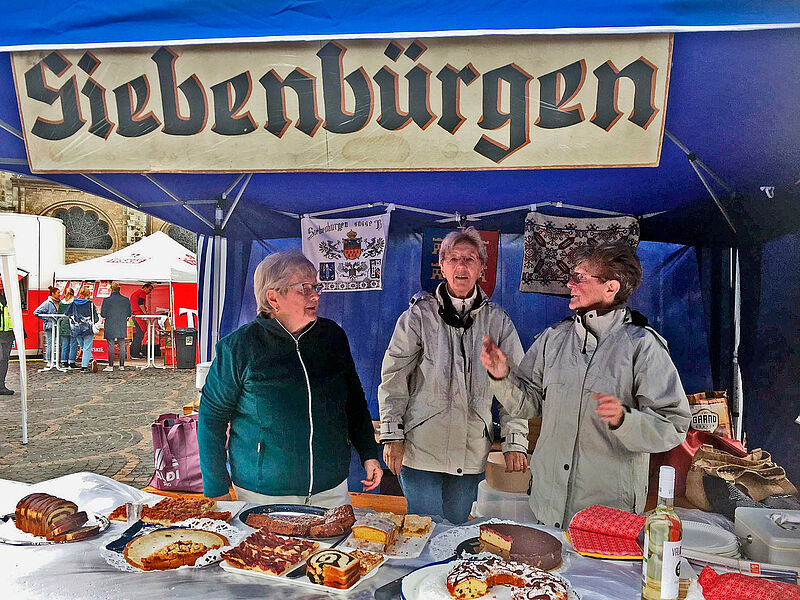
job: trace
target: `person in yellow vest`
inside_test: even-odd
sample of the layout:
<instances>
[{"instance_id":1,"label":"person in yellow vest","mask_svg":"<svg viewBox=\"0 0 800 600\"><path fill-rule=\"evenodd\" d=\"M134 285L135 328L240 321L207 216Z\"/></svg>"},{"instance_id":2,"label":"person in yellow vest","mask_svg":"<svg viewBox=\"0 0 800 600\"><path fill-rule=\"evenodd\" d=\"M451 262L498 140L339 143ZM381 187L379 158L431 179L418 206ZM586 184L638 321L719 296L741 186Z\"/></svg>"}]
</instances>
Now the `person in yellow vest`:
<instances>
[{"instance_id":1,"label":"person in yellow vest","mask_svg":"<svg viewBox=\"0 0 800 600\"><path fill-rule=\"evenodd\" d=\"M11 395L15 392L5 387L5 379L7 372L10 355L14 339L14 335L10 315L10 310L5 295L2 279L0 277L0 395Z\"/></svg>"}]
</instances>

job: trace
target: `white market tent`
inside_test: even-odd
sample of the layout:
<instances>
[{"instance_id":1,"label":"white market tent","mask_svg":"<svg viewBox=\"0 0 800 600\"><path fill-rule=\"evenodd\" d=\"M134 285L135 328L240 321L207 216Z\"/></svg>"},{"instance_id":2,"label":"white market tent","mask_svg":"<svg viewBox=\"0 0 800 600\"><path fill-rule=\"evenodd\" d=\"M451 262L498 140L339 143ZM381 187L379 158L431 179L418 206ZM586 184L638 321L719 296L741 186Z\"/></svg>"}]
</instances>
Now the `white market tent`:
<instances>
[{"instance_id":1,"label":"white market tent","mask_svg":"<svg viewBox=\"0 0 800 600\"><path fill-rule=\"evenodd\" d=\"M55 271L55 279L61 281L107 281L130 282L184 282L195 283L197 278L196 255L165 234L159 231L123 249L108 255L62 266Z\"/></svg>"}]
</instances>

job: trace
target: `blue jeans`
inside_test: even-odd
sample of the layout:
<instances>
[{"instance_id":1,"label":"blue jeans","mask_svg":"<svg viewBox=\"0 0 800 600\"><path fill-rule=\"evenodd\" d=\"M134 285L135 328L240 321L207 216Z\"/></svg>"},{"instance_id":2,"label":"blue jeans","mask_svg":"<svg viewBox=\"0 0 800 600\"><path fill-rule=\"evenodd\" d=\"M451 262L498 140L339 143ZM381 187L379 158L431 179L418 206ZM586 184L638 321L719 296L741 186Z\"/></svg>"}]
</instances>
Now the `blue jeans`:
<instances>
[{"instance_id":1,"label":"blue jeans","mask_svg":"<svg viewBox=\"0 0 800 600\"><path fill-rule=\"evenodd\" d=\"M477 497L478 484L484 479L484 473L460 476L443 473L418 470L403 466L399 476L401 486L408 503L408 512L414 514L435 515L442 516L452 523L458 525L465 523L468 519L472 505Z\"/></svg>"},{"instance_id":2,"label":"blue jeans","mask_svg":"<svg viewBox=\"0 0 800 600\"><path fill-rule=\"evenodd\" d=\"M45 334L45 347L44 362L49 365L52 359L53 330L51 329L44 330Z\"/></svg>"},{"instance_id":3,"label":"blue jeans","mask_svg":"<svg viewBox=\"0 0 800 600\"><path fill-rule=\"evenodd\" d=\"M72 364L75 363L78 347L77 338L72 336L61 336L60 341L61 351L61 355L60 357L61 363L68 363Z\"/></svg>"},{"instance_id":4,"label":"blue jeans","mask_svg":"<svg viewBox=\"0 0 800 600\"><path fill-rule=\"evenodd\" d=\"M92 357L92 348L93 334L89 334L84 336L71 336L77 341L77 345L82 349L82 358L81 367L83 368L88 367Z\"/></svg>"}]
</instances>

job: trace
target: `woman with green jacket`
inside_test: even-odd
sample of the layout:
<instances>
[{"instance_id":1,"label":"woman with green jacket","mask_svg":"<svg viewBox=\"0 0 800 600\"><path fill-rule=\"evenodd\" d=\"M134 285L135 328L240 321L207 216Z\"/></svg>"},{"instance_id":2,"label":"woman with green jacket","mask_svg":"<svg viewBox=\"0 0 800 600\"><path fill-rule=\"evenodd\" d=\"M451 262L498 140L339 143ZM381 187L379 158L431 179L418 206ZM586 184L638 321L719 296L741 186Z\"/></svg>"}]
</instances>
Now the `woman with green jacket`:
<instances>
[{"instance_id":1,"label":"woman with green jacket","mask_svg":"<svg viewBox=\"0 0 800 600\"><path fill-rule=\"evenodd\" d=\"M317 284L315 267L300 252L286 252L269 255L255 269L254 288L258 309L258 317L224 338L216 345L216 356L203 387L199 415L198 440L205 497L228 500L229 480L233 485L238 500L255 503L289 503L333 507L350 503L347 483L352 445L357 451L365 468L364 491L378 487L382 476L371 418L345 333L335 322L316 316L321 286ZM226 434L229 430L227 454L230 465L230 479L226 467Z\"/></svg>"}]
</instances>

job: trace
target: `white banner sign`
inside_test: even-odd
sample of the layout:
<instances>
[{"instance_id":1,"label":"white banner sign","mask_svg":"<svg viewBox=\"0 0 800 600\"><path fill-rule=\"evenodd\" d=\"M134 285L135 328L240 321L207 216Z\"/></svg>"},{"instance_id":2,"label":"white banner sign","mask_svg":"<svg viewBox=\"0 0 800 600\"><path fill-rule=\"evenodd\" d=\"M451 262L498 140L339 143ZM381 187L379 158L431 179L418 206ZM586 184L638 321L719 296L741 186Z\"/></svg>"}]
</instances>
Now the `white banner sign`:
<instances>
[{"instance_id":1,"label":"white banner sign","mask_svg":"<svg viewBox=\"0 0 800 600\"><path fill-rule=\"evenodd\" d=\"M591 36L492 36L383 40L361 40L17 52L11 56L30 168L35 172L170 172L517 169L568 167L657 166L660 158L672 51L671 34Z\"/></svg>"},{"instance_id":2,"label":"white banner sign","mask_svg":"<svg viewBox=\"0 0 800 600\"><path fill-rule=\"evenodd\" d=\"M302 252L317 268L319 282L323 284L325 291L361 291L382 289L382 275L390 218L390 213L381 215L348 219L319 219L304 217L301 222L302 230Z\"/></svg>"}]
</instances>

